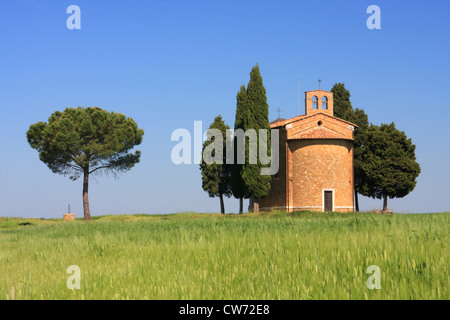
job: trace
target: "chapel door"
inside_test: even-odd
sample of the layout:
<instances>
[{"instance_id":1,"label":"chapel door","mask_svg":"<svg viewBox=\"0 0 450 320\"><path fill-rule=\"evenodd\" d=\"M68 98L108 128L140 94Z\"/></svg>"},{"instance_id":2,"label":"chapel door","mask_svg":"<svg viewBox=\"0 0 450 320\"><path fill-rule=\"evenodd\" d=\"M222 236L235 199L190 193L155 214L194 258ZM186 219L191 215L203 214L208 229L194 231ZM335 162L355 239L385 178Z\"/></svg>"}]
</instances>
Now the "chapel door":
<instances>
[{"instance_id":1,"label":"chapel door","mask_svg":"<svg viewBox=\"0 0 450 320\"><path fill-rule=\"evenodd\" d=\"M333 209L333 191L324 191L324 211L332 211Z\"/></svg>"}]
</instances>

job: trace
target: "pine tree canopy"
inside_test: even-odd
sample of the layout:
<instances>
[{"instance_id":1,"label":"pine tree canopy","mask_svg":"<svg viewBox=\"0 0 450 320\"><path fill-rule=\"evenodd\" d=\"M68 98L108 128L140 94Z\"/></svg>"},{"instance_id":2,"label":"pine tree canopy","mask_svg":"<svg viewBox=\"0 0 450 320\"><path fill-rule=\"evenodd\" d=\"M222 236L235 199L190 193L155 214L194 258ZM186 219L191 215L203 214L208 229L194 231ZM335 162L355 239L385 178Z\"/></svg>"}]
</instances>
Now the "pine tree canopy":
<instances>
[{"instance_id":1,"label":"pine tree canopy","mask_svg":"<svg viewBox=\"0 0 450 320\"><path fill-rule=\"evenodd\" d=\"M421 170L419 165L416 161L415 150L415 146L405 133L395 128L395 123L388 124L382 124L381 126L369 125L367 132L367 139L363 147L361 164L364 175L364 183L361 187L361 193L366 196L382 199L385 195L390 198L400 198L405 196L411 192L416 186L416 179L419 175Z\"/></svg>"},{"instance_id":2,"label":"pine tree canopy","mask_svg":"<svg viewBox=\"0 0 450 320\"><path fill-rule=\"evenodd\" d=\"M135 121L119 113L109 112L97 107L91 107L85 108L79 107L77 108L66 108L64 112L56 111L49 117L48 122L39 122L30 126L26 134L30 146L38 151L40 159L55 173L70 175L71 179L75 180L87 170L89 174L99 171L110 171L115 173L129 170L139 161L141 152L129 153L132 148L142 142L144 131L137 126Z\"/></svg>"}]
</instances>

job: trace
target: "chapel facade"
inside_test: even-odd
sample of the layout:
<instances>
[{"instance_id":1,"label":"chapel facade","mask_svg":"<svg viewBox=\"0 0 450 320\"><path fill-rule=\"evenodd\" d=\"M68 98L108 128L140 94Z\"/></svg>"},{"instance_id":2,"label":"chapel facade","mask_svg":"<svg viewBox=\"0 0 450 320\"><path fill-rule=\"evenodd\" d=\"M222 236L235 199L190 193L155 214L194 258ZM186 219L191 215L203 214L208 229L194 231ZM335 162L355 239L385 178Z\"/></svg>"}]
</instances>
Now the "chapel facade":
<instances>
[{"instance_id":1,"label":"chapel facade","mask_svg":"<svg viewBox=\"0 0 450 320\"><path fill-rule=\"evenodd\" d=\"M289 119L277 119L271 123L271 129L279 129L279 172L272 177L270 193L267 197L260 199L260 210L282 209L289 212L300 210L350 212L354 210L353 134L357 125L333 116L333 93L323 90L305 91L305 114Z\"/></svg>"}]
</instances>

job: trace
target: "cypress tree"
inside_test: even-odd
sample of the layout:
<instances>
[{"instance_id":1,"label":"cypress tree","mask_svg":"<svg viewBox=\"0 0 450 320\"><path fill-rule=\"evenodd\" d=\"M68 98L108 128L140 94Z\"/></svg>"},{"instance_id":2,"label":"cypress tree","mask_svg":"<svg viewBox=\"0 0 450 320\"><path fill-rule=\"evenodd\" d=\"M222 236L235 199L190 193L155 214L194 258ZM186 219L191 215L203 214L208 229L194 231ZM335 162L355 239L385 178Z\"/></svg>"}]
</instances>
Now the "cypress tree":
<instances>
[{"instance_id":1,"label":"cypress tree","mask_svg":"<svg viewBox=\"0 0 450 320\"><path fill-rule=\"evenodd\" d=\"M237 163L237 140L234 136L234 161L232 166L231 164L231 178L230 180L232 193L235 198L239 199L239 213L243 213L243 199L248 197L246 191L244 182L242 176L242 172L243 168L242 164ZM236 97L237 103L236 108L236 112L234 129L235 131L239 129L246 130L244 123L244 115L247 111L246 107L247 95L247 91L245 85L241 85L240 89Z\"/></svg>"},{"instance_id":2,"label":"cypress tree","mask_svg":"<svg viewBox=\"0 0 450 320\"><path fill-rule=\"evenodd\" d=\"M361 189L365 182L365 177L362 166L363 164L363 147L367 140L367 132L369 124L368 117L364 110L356 108L354 114L353 121L358 127L354 133L354 146L353 150L354 160L354 181L355 199L356 211L359 211L358 193L361 193Z\"/></svg>"},{"instance_id":3,"label":"cypress tree","mask_svg":"<svg viewBox=\"0 0 450 320\"><path fill-rule=\"evenodd\" d=\"M250 211L259 212L259 199L268 195L270 188L271 175L261 175L261 168L269 165L263 165L260 161L259 156L256 164L252 164L247 161L253 155L258 155L258 151L261 147L259 144L259 129L267 130L267 140L263 142L267 144L268 155L270 155L270 125L268 116L269 112L269 107L267 102L266 91L264 87L258 64L252 68L250 75L250 80L247 86L246 107L246 112L243 113L243 122L246 130L253 129L256 131L257 139L257 150L252 150L255 148L250 148L246 154L246 162L243 166L242 171L242 176L245 186L246 191L250 196Z\"/></svg>"},{"instance_id":4,"label":"cypress tree","mask_svg":"<svg viewBox=\"0 0 450 320\"><path fill-rule=\"evenodd\" d=\"M358 127L354 133L354 181L355 179L354 187L356 211L359 211L358 193L361 193L361 187L364 183L364 175L362 171L362 154L363 150L362 148L367 138L366 133L369 123L367 114L363 110L358 108L354 109L350 100L350 92L345 87L344 83L336 83L331 90L333 93L334 116L353 123L357 125Z\"/></svg>"},{"instance_id":5,"label":"cypress tree","mask_svg":"<svg viewBox=\"0 0 450 320\"><path fill-rule=\"evenodd\" d=\"M220 203L221 213L225 214L224 196L229 197L231 196L230 177L231 176L230 167L226 162L226 139L229 134L229 126L225 124L220 115L218 115L210 126L207 132L207 141L204 142L202 152L203 156L200 166L202 177L202 188L207 192L210 197L219 197ZM208 157L214 158L214 163L208 163ZM214 135L215 131L210 129L216 129L217 136Z\"/></svg>"},{"instance_id":6,"label":"cypress tree","mask_svg":"<svg viewBox=\"0 0 450 320\"><path fill-rule=\"evenodd\" d=\"M331 90L333 94L333 100L334 116L348 121L352 122L353 118L354 111L352 105L350 101L350 93L345 87L344 83L336 83Z\"/></svg>"}]
</instances>

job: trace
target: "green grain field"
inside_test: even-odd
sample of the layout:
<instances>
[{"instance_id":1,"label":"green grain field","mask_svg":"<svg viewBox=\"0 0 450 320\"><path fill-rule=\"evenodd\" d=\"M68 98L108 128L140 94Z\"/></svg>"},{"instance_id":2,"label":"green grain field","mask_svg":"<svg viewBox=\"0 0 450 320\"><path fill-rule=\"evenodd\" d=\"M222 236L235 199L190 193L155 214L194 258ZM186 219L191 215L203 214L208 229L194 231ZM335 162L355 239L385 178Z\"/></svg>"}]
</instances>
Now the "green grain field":
<instances>
[{"instance_id":1,"label":"green grain field","mask_svg":"<svg viewBox=\"0 0 450 320\"><path fill-rule=\"evenodd\" d=\"M450 262L449 213L379 215L368 213L315 213L301 212L291 213L276 212L261 214L228 215L212 214L132 215L94 217L92 222L6 218L0 218L0 299L219 299L441 299L450 300L449 266ZM379 266L381 289L367 289L367 268L372 265ZM80 268L80 289L68 289L67 281L71 274L66 271L71 264Z\"/></svg>"}]
</instances>

